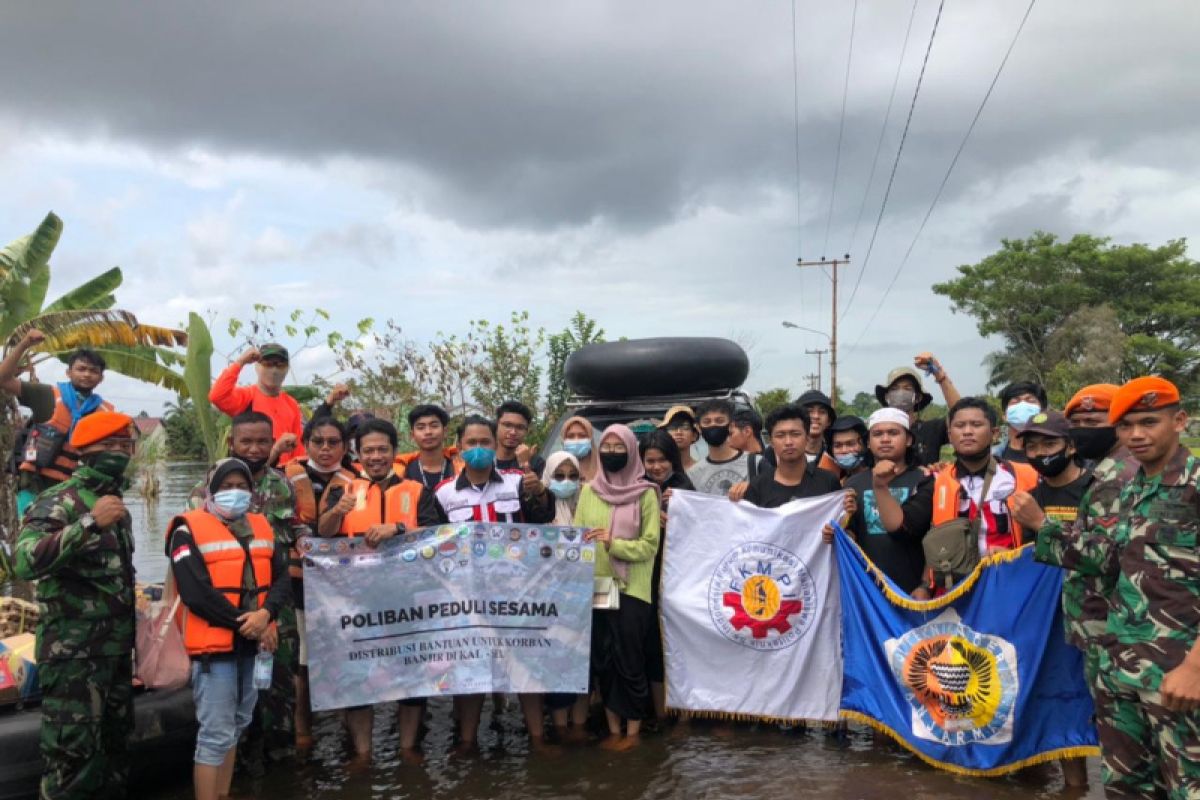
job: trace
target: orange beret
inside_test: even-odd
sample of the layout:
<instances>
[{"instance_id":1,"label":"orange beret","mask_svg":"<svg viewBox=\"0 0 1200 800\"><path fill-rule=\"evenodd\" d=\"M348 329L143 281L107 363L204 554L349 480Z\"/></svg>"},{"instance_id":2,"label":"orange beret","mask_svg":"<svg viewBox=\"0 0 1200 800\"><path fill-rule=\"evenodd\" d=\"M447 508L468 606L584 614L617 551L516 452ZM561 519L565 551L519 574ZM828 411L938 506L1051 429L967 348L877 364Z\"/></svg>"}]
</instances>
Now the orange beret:
<instances>
[{"instance_id":1,"label":"orange beret","mask_svg":"<svg viewBox=\"0 0 1200 800\"><path fill-rule=\"evenodd\" d=\"M1104 383L1086 386L1082 388L1069 400L1064 409L1064 414L1069 417L1074 411L1107 411L1110 407L1112 399L1120 387L1113 384Z\"/></svg>"},{"instance_id":2,"label":"orange beret","mask_svg":"<svg viewBox=\"0 0 1200 800\"><path fill-rule=\"evenodd\" d=\"M1180 395L1176 386L1163 378L1155 376L1147 376L1134 379L1125 384L1113 395L1109 410L1109 422L1115 424L1128 413L1139 411L1150 411L1180 403Z\"/></svg>"},{"instance_id":3,"label":"orange beret","mask_svg":"<svg viewBox=\"0 0 1200 800\"><path fill-rule=\"evenodd\" d=\"M77 449L90 445L117 434L132 435L130 431L133 421L131 417L122 413L107 411L97 411L82 418L76 425L70 437L70 445Z\"/></svg>"}]
</instances>

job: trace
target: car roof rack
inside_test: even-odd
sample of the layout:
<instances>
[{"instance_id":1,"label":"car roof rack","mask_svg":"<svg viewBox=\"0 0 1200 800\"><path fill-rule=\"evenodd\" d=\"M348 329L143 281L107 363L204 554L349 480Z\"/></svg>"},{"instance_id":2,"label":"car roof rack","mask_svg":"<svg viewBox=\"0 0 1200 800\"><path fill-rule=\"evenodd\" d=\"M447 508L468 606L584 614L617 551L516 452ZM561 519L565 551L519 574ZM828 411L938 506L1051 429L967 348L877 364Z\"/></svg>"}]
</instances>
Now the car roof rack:
<instances>
[{"instance_id":1,"label":"car roof rack","mask_svg":"<svg viewBox=\"0 0 1200 800\"><path fill-rule=\"evenodd\" d=\"M724 399L743 399L749 404L749 396L741 388L729 388L703 392L693 392L671 395L633 396L614 398L601 398L572 395L567 402L567 407L578 408L645 406L655 406L692 405L709 400Z\"/></svg>"}]
</instances>

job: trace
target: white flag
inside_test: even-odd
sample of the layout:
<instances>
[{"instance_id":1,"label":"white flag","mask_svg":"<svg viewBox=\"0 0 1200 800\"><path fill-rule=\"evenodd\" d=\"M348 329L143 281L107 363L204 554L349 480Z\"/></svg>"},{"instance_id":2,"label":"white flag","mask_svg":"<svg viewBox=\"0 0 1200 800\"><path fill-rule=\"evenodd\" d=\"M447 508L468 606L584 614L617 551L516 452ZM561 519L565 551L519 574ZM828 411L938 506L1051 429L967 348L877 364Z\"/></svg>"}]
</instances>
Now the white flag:
<instances>
[{"instance_id":1,"label":"white flag","mask_svg":"<svg viewBox=\"0 0 1200 800\"><path fill-rule=\"evenodd\" d=\"M661 605L669 707L705 715L783 719L837 720L842 680L840 601L833 547L822 542L822 527L842 515L843 495L838 493L791 502L777 509L763 509L721 497L676 490L670 499L670 519L663 560Z\"/></svg>"}]
</instances>

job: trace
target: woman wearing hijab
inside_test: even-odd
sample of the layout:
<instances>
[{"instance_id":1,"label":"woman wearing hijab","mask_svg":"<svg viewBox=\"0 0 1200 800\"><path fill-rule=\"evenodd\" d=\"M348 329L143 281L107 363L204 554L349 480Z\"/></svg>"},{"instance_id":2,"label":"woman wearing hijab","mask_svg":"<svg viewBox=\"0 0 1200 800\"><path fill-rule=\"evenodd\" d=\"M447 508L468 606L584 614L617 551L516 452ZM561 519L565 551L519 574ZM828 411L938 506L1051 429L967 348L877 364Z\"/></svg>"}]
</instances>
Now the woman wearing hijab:
<instances>
[{"instance_id":1,"label":"woman wearing hijab","mask_svg":"<svg viewBox=\"0 0 1200 800\"><path fill-rule=\"evenodd\" d=\"M580 463L574 455L565 451L557 451L548 457L541 478L555 499L555 515L551 525L572 526L576 507L578 502L581 483L581 472Z\"/></svg>"},{"instance_id":2,"label":"woman wearing hijab","mask_svg":"<svg viewBox=\"0 0 1200 800\"><path fill-rule=\"evenodd\" d=\"M551 524L561 526L573 526L581 483L580 464L574 455L565 451L557 451L548 456L541 480L555 498L555 515ZM585 695L580 696L569 693L550 693L545 696L544 705L550 713L559 741L580 742L587 740L586 727L588 709Z\"/></svg>"},{"instance_id":3,"label":"woman wearing hijab","mask_svg":"<svg viewBox=\"0 0 1200 800\"><path fill-rule=\"evenodd\" d=\"M645 641L653 622L651 579L660 536L660 516L658 490L654 483L646 479L635 435L626 425L609 425L601 437L599 448L600 468L591 482L582 489L575 516L575 525L589 529L584 540L596 542L595 576L613 578L619 591L619 609L594 611L592 666L605 707L609 736L601 747L623 752L639 744L641 721L650 712L650 695L645 659ZM625 720L627 734L622 738L621 723Z\"/></svg>"},{"instance_id":4,"label":"woman wearing hijab","mask_svg":"<svg viewBox=\"0 0 1200 800\"><path fill-rule=\"evenodd\" d=\"M274 620L288 601L289 587L286 550L275 547L274 533L265 517L248 512L253 482L250 466L237 458L219 460L207 475L203 507L175 517L168 527L167 552L181 604L178 620L186 648L192 660L192 684L199 728L194 761L194 785L197 800L213 800L229 794L238 739L250 722L258 693L253 681L255 658L260 649L273 653L278 640Z\"/></svg>"},{"instance_id":5,"label":"woman wearing hijab","mask_svg":"<svg viewBox=\"0 0 1200 800\"><path fill-rule=\"evenodd\" d=\"M574 416L565 421L562 428L563 450L575 458L582 480L587 482L592 480L599 468L599 464L594 446L595 436L593 425L586 419L579 416Z\"/></svg>"}]
</instances>

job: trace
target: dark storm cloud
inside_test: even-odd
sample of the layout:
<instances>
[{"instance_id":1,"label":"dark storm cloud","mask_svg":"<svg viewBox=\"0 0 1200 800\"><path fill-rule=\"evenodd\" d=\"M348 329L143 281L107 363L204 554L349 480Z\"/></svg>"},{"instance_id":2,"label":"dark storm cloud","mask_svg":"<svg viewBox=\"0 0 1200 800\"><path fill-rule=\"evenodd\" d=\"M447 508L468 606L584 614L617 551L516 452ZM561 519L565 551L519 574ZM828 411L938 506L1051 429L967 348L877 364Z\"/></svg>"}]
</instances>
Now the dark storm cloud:
<instances>
[{"instance_id":1,"label":"dark storm cloud","mask_svg":"<svg viewBox=\"0 0 1200 800\"><path fill-rule=\"evenodd\" d=\"M722 186L734 198L766 185L788 189L794 182L790 5L786 3L266 3L112 3L9 6L0 33L0 66L9 77L2 114L32 136L43 130L130 140L164 150L200 145L221 153L247 153L312 162L347 156L375 165L377 182L404 197L419 180L423 207L468 225L552 229L600 218L622 227L653 228ZM1102 154L1127 152L1151 125L1161 135L1195 130L1196 9L1193 5L1112 3L1038 7L948 193L1082 140ZM892 202L900 215L927 203L1020 17L1015 3L952 5L944 15ZM845 239L857 215L908 12L902 4L862 3L835 227ZM828 197L848 24L848 4L799 2L803 191ZM919 8L876 187L881 192L936 6L928 1Z\"/></svg>"}]
</instances>

